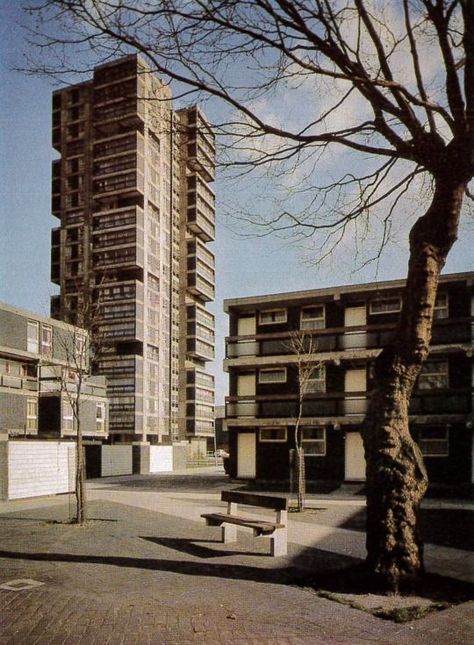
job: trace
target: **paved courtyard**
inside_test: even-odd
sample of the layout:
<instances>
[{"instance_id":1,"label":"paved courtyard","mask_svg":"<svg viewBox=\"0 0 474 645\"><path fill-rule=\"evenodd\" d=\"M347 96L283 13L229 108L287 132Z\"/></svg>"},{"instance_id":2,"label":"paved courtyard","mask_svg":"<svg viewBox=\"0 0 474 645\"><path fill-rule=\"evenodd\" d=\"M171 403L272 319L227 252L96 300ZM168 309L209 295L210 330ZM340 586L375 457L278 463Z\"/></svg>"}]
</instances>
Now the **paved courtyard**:
<instances>
[{"instance_id":1,"label":"paved courtyard","mask_svg":"<svg viewBox=\"0 0 474 645\"><path fill-rule=\"evenodd\" d=\"M408 623L398 624L319 596L311 590L292 584L313 571L342 567L363 557L363 497L310 497L310 510L302 516L290 513L288 557L268 558L268 540L255 540L249 533L240 533L238 544L221 545L218 528L206 527L199 514L219 507L219 490L232 485L216 468L207 473L137 477L97 480L88 484L90 522L83 528L67 524L74 510L68 496L0 503L0 644L8 644L131 643L320 644L404 643L459 644L472 643L474 602L467 602ZM447 503L427 506L432 543L427 545L427 569L465 581L474 578L469 533L473 511L471 504L463 508ZM459 521L468 537L455 538L453 532L439 529L444 512L451 522Z\"/></svg>"}]
</instances>

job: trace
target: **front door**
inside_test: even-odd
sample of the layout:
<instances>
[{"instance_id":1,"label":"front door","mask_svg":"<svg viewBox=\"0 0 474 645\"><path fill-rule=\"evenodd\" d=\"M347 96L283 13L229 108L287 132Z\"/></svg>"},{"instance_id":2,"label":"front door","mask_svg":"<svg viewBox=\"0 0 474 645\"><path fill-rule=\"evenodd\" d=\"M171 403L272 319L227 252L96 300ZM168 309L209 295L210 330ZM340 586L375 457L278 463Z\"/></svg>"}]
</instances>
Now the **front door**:
<instances>
[{"instance_id":1,"label":"front door","mask_svg":"<svg viewBox=\"0 0 474 645\"><path fill-rule=\"evenodd\" d=\"M256 475L256 437L255 433L245 432L238 433L237 458L237 477L247 479L255 479Z\"/></svg>"},{"instance_id":2,"label":"front door","mask_svg":"<svg viewBox=\"0 0 474 645\"><path fill-rule=\"evenodd\" d=\"M362 438L360 433L356 432L347 432L345 439L345 479L351 481L363 481L366 477L366 465Z\"/></svg>"}]
</instances>

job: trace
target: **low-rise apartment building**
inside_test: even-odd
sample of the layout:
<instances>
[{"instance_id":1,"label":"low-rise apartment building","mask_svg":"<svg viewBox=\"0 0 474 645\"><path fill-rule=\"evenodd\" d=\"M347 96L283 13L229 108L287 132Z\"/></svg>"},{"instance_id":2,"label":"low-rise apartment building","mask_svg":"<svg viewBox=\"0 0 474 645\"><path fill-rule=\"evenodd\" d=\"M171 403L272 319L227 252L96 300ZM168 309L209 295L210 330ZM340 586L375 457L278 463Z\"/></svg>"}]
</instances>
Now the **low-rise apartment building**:
<instances>
[{"instance_id":1,"label":"low-rise apartment building","mask_svg":"<svg viewBox=\"0 0 474 645\"><path fill-rule=\"evenodd\" d=\"M225 300L224 309L229 315L230 335L226 340L225 368L229 373L229 395L226 400L226 423L229 434L230 459L229 472L232 477L268 480L288 480L290 450L295 447L294 429L298 411L298 382L297 359L291 340L296 330L311 339L314 365L303 403L302 431L307 480L362 481L365 477L365 464L361 432L371 388L373 360L390 338L402 305L404 282L400 280ZM410 405L410 428L424 455L431 482L464 483L473 481L473 396L474 272L442 276L438 290L429 358L422 369Z\"/></svg>"},{"instance_id":2,"label":"low-rise apartment building","mask_svg":"<svg viewBox=\"0 0 474 645\"><path fill-rule=\"evenodd\" d=\"M78 369L82 369L82 380L80 394L79 416L84 439L106 439L108 435L108 405L106 395L106 384L104 376L88 376L87 332L68 324L5 304L0 303L0 432L11 437L22 437L51 439L72 438L76 435L76 422L73 412L73 405L77 399ZM73 350L81 355L80 361L74 359Z\"/></svg>"}]
</instances>

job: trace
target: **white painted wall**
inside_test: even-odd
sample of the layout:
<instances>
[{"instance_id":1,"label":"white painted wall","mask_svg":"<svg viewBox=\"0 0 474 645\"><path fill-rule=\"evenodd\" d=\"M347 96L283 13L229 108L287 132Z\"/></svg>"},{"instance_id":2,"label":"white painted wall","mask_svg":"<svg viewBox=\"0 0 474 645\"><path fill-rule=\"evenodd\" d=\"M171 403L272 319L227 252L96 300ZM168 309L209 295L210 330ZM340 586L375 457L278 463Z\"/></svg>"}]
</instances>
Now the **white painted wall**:
<instances>
[{"instance_id":1,"label":"white painted wall","mask_svg":"<svg viewBox=\"0 0 474 645\"><path fill-rule=\"evenodd\" d=\"M75 458L75 445L69 442L10 441L8 445L8 499L15 499L72 492L74 488Z\"/></svg>"},{"instance_id":2,"label":"white painted wall","mask_svg":"<svg viewBox=\"0 0 474 645\"><path fill-rule=\"evenodd\" d=\"M101 477L132 474L133 469L132 462L132 445L113 445L111 446L102 446L102 456Z\"/></svg>"},{"instance_id":3,"label":"white painted wall","mask_svg":"<svg viewBox=\"0 0 474 645\"><path fill-rule=\"evenodd\" d=\"M173 469L173 446L150 446L150 473L165 472L171 472Z\"/></svg>"}]
</instances>

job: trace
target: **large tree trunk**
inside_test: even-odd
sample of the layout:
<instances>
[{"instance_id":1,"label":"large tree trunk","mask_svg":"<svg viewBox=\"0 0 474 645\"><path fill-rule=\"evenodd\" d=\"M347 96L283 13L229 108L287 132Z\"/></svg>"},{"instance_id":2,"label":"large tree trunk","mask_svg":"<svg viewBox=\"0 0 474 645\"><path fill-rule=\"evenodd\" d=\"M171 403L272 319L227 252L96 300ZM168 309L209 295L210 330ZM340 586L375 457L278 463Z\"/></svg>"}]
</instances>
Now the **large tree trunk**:
<instances>
[{"instance_id":1,"label":"large tree trunk","mask_svg":"<svg viewBox=\"0 0 474 645\"><path fill-rule=\"evenodd\" d=\"M410 235L410 259L402 310L393 341L382 351L375 363L373 388L363 431L367 468L367 568L381 587L394 592L414 586L423 570L422 544L418 533L417 522L420 503L427 489L428 481L420 449L410 436L408 410L411 393L422 364L428 355L434 306L439 278L448 253L457 236L457 230L465 185L453 179L436 180L434 196L429 209L415 224Z\"/></svg>"}]
</instances>

